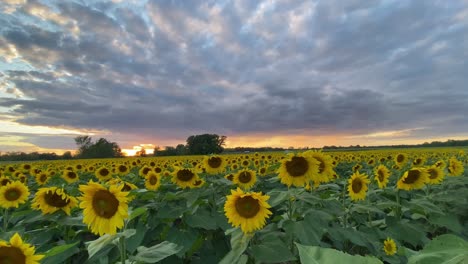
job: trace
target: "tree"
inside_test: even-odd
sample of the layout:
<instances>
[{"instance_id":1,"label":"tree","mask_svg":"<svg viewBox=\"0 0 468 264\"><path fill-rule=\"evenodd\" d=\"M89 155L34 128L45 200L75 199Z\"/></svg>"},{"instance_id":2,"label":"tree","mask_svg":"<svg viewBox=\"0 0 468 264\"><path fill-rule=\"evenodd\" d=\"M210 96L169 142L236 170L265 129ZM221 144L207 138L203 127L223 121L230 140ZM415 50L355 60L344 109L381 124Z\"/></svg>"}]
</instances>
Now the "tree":
<instances>
[{"instance_id":1,"label":"tree","mask_svg":"<svg viewBox=\"0 0 468 264\"><path fill-rule=\"evenodd\" d=\"M187 138L186 145L187 154L192 155L197 155L218 154L224 150L223 146L225 145L226 136L220 136L216 134L203 134L201 135L193 135Z\"/></svg>"},{"instance_id":2,"label":"tree","mask_svg":"<svg viewBox=\"0 0 468 264\"><path fill-rule=\"evenodd\" d=\"M118 157L122 157L123 155L120 148L117 143L113 142L109 142L106 138L101 138L93 143L91 137L87 136L79 136L75 138L75 142L78 146L78 150L77 157L80 158L105 158Z\"/></svg>"}]
</instances>

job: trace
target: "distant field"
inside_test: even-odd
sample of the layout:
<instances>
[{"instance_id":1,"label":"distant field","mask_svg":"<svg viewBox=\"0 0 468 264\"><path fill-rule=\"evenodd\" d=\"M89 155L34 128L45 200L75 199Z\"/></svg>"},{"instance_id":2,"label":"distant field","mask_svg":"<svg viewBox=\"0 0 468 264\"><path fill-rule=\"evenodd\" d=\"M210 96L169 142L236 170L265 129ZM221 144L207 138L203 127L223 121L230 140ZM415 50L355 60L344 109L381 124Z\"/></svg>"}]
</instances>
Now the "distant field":
<instances>
[{"instance_id":1,"label":"distant field","mask_svg":"<svg viewBox=\"0 0 468 264\"><path fill-rule=\"evenodd\" d=\"M46 255L40 263L116 263L125 259L131 263L266 263L440 263L445 259L468 260L468 197L467 148L446 148L381 149L369 150L246 153L225 155L161 157L0 163L0 205L3 209L1 239L9 242L14 233L19 233L24 241L35 247L36 255Z\"/></svg>"}]
</instances>

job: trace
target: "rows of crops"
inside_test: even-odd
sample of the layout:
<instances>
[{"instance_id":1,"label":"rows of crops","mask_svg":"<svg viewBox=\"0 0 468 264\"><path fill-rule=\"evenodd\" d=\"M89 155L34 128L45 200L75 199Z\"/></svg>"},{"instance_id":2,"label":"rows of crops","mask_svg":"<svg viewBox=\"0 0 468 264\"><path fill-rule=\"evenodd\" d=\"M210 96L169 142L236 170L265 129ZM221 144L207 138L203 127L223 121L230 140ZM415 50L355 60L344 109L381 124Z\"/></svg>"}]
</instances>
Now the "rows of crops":
<instances>
[{"instance_id":1,"label":"rows of crops","mask_svg":"<svg viewBox=\"0 0 468 264\"><path fill-rule=\"evenodd\" d=\"M314 151L291 153L247 153L236 155L168 157L164 158L138 158L19 163L0 165L0 202L2 230L0 234L0 263L284 263L459 263L468 263L468 198L467 155L460 149L427 149L423 150L397 150L329 153Z\"/></svg>"}]
</instances>

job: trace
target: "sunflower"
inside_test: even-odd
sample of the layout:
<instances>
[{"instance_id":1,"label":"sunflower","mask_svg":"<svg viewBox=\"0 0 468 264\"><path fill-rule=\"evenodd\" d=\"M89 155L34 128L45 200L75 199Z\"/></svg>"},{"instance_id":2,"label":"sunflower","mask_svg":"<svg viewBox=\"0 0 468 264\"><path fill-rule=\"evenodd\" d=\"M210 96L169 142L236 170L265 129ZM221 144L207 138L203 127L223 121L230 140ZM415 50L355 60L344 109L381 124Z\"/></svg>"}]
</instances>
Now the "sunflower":
<instances>
[{"instance_id":1,"label":"sunflower","mask_svg":"<svg viewBox=\"0 0 468 264\"><path fill-rule=\"evenodd\" d=\"M403 153L399 153L399 154L395 156L395 163L401 166L402 165L404 165L407 161L408 157Z\"/></svg>"},{"instance_id":2,"label":"sunflower","mask_svg":"<svg viewBox=\"0 0 468 264\"><path fill-rule=\"evenodd\" d=\"M444 169L446 168L446 162L442 160L438 160L440 161L437 161L434 165L439 168Z\"/></svg>"},{"instance_id":3,"label":"sunflower","mask_svg":"<svg viewBox=\"0 0 468 264\"><path fill-rule=\"evenodd\" d=\"M119 186L123 192L128 192L132 190L138 189L138 187L136 185L129 182L123 180L119 178L114 178L109 181L108 180L108 184Z\"/></svg>"},{"instance_id":4,"label":"sunflower","mask_svg":"<svg viewBox=\"0 0 468 264\"><path fill-rule=\"evenodd\" d=\"M19 181L14 181L12 182L7 184L7 185L0 187L0 207L7 208L14 208L12 207L18 208L20 204L21 204L25 203L28 199L30 193L29 192L28 187Z\"/></svg>"},{"instance_id":5,"label":"sunflower","mask_svg":"<svg viewBox=\"0 0 468 264\"><path fill-rule=\"evenodd\" d=\"M152 171L150 171L146 174L145 179L145 186L147 190L153 190L153 191L157 190L160 186L160 176L154 172Z\"/></svg>"},{"instance_id":6,"label":"sunflower","mask_svg":"<svg viewBox=\"0 0 468 264\"><path fill-rule=\"evenodd\" d=\"M255 183L256 181L256 175L255 171L245 169L236 173L233 178L233 182L243 189L246 190L250 189Z\"/></svg>"},{"instance_id":7,"label":"sunflower","mask_svg":"<svg viewBox=\"0 0 468 264\"><path fill-rule=\"evenodd\" d=\"M234 174L231 173L226 175L225 174L224 178L230 181L233 181L234 177Z\"/></svg>"},{"instance_id":8,"label":"sunflower","mask_svg":"<svg viewBox=\"0 0 468 264\"><path fill-rule=\"evenodd\" d=\"M204 160L203 161L204 166L203 166L208 174L214 174L221 173L225 171L226 164L226 160L223 157L214 155L212 156L205 156Z\"/></svg>"},{"instance_id":9,"label":"sunflower","mask_svg":"<svg viewBox=\"0 0 468 264\"><path fill-rule=\"evenodd\" d=\"M459 176L463 174L464 172L464 170L463 163L459 161L454 157L453 157L449 159L449 163L448 164L447 169L449 173L448 175L451 176Z\"/></svg>"},{"instance_id":10,"label":"sunflower","mask_svg":"<svg viewBox=\"0 0 468 264\"><path fill-rule=\"evenodd\" d=\"M302 187L306 185L311 179L316 178L319 170L319 162L308 155L304 153L295 155L291 153L282 161L280 166L278 170L278 174L281 182L289 187L293 185L297 187Z\"/></svg>"},{"instance_id":11,"label":"sunflower","mask_svg":"<svg viewBox=\"0 0 468 264\"><path fill-rule=\"evenodd\" d=\"M419 157L413 160L413 166L420 166L424 165L425 161L425 158L421 157Z\"/></svg>"},{"instance_id":12,"label":"sunflower","mask_svg":"<svg viewBox=\"0 0 468 264\"><path fill-rule=\"evenodd\" d=\"M368 189L368 185L370 182L367 175L363 174L359 172L355 172L352 176L348 181L348 192L351 199L351 200L355 201L360 200L364 200L366 196L366 193Z\"/></svg>"},{"instance_id":13,"label":"sunflower","mask_svg":"<svg viewBox=\"0 0 468 264\"><path fill-rule=\"evenodd\" d=\"M333 162L332 158L328 155L321 153L323 152L312 151L308 151L304 153L307 155L310 155L311 158L317 161L318 167L318 173L313 174L309 175L311 176L311 180L313 181L315 186L317 186L321 183L328 182L334 179L333 176L335 172L333 169Z\"/></svg>"},{"instance_id":14,"label":"sunflower","mask_svg":"<svg viewBox=\"0 0 468 264\"><path fill-rule=\"evenodd\" d=\"M80 185L79 190L84 194L80 198L81 201L79 206L83 209L83 221L90 228L92 233L96 234L101 236L105 234L116 234L116 229L124 227L124 221L128 216L128 192L122 192L120 186L112 185L108 188L100 184L91 181L86 185Z\"/></svg>"},{"instance_id":15,"label":"sunflower","mask_svg":"<svg viewBox=\"0 0 468 264\"><path fill-rule=\"evenodd\" d=\"M152 171L152 168L147 166L143 166L139 171L139 176L144 177L146 177L148 173Z\"/></svg>"},{"instance_id":16,"label":"sunflower","mask_svg":"<svg viewBox=\"0 0 468 264\"><path fill-rule=\"evenodd\" d=\"M193 187L195 188L199 188L205 184L205 181L202 179L198 179L193 183Z\"/></svg>"},{"instance_id":17,"label":"sunflower","mask_svg":"<svg viewBox=\"0 0 468 264\"><path fill-rule=\"evenodd\" d=\"M424 186L427 181L429 175L425 169L423 168L412 168L404 173L403 175L397 183L397 188L400 189L409 190L407 191L414 189L420 189Z\"/></svg>"},{"instance_id":18,"label":"sunflower","mask_svg":"<svg viewBox=\"0 0 468 264\"><path fill-rule=\"evenodd\" d=\"M112 174L111 172L108 168L104 167L99 167L95 172L95 176L101 181L106 181L112 178Z\"/></svg>"},{"instance_id":19,"label":"sunflower","mask_svg":"<svg viewBox=\"0 0 468 264\"><path fill-rule=\"evenodd\" d=\"M390 238L387 238L384 242L383 250L385 251L386 255L392 256L392 255L396 254L397 250L396 244L394 240Z\"/></svg>"},{"instance_id":20,"label":"sunflower","mask_svg":"<svg viewBox=\"0 0 468 264\"><path fill-rule=\"evenodd\" d=\"M384 165L379 165L378 167L374 169L375 180L376 180L380 189L381 189L385 188L388 183L388 180L390 176L390 172L386 166Z\"/></svg>"},{"instance_id":21,"label":"sunflower","mask_svg":"<svg viewBox=\"0 0 468 264\"><path fill-rule=\"evenodd\" d=\"M263 166L261 168L260 166L257 170L259 176L266 176L268 169L267 171L267 167Z\"/></svg>"},{"instance_id":22,"label":"sunflower","mask_svg":"<svg viewBox=\"0 0 468 264\"><path fill-rule=\"evenodd\" d=\"M45 172L41 172L35 175L35 177L36 181L39 186L44 185L48 181L50 177Z\"/></svg>"},{"instance_id":23,"label":"sunflower","mask_svg":"<svg viewBox=\"0 0 468 264\"><path fill-rule=\"evenodd\" d=\"M172 182L176 184L181 188L189 188L187 187L193 188L194 184L199 178L197 174L193 169L187 168L180 168L176 167L172 175L171 180Z\"/></svg>"},{"instance_id":24,"label":"sunflower","mask_svg":"<svg viewBox=\"0 0 468 264\"><path fill-rule=\"evenodd\" d=\"M7 185L7 184L12 182L13 181L6 176L1 176L0 179L0 186L4 186Z\"/></svg>"},{"instance_id":25,"label":"sunflower","mask_svg":"<svg viewBox=\"0 0 468 264\"><path fill-rule=\"evenodd\" d=\"M66 180L69 184L74 182L78 181L79 178L77 173L71 170L65 170L63 174L62 173L62 178Z\"/></svg>"},{"instance_id":26,"label":"sunflower","mask_svg":"<svg viewBox=\"0 0 468 264\"><path fill-rule=\"evenodd\" d=\"M41 210L44 215L46 214L53 213L59 210L63 210L67 215L70 215L70 210L75 207L76 207L78 202L76 198L72 196L67 195L63 189L55 187L51 187L47 188L40 188L35 195L31 205L32 209Z\"/></svg>"},{"instance_id":27,"label":"sunflower","mask_svg":"<svg viewBox=\"0 0 468 264\"><path fill-rule=\"evenodd\" d=\"M440 168L434 165L426 169L428 176L427 182L430 184L440 184L443 180L445 176L444 173L443 169Z\"/></svg>"},{"instance_id":28,"label":"sunflower","mask_svg":"<svg viewBox=\"0 0 468 264\"><path fill-rule=\"evenodd\" d=\"M229 223L230 223L235 227L240 227L244 233L249 233L262 228L266 223L266 219L273 213L267 208L272 208L267 202L269 195L263 195L259 192L251 192L245 193L239 188L236 190L231 190L231 195L226 196L226 201L224 205L224 210Z\"/></svg>"},{"instance_id":29,"label":"sunflower","mask_svg":"<svg viewBox=\"0 0 468 264\"><path fill-rule=\"evenodd\" d=\"M35 247L23 242L22 239L18 233L15 233L10 239L9 243L6 241L0 240L0 263L15 263L21 264L19 263L30 264L38 264L40 260L45 256L43 255L35 255Z\"/></svg>"},{"instance_id":30,"label":"sunflower","mask_svg":"<svg viewBox=\"0 0 468 264\"><path fill-rule=\"evenodd\" d=\"M352 171L354 172L358 172L362 167L362 165L358 164L356 164L356 165L352 167Z\"/></svg>"},{"instance_id":31,"label":"sunflower","mask_svg":"<svg viewBox=\"0 0 468 264\"><path fill-rule=\"evenodd\" d=\"M117 172L121 175L125 175L129 172L129 168L125 165L123 164L119 164L117 167Z\"/></svg>"}]
</instances>

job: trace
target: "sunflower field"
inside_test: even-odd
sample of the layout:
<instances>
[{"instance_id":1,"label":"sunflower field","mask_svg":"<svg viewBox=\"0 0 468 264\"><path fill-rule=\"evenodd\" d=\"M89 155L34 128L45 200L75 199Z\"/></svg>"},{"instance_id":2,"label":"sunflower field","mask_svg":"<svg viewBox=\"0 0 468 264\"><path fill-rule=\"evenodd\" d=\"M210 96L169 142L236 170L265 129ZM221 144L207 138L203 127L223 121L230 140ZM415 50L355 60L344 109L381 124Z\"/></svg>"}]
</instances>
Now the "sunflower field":
<instances>
[{"instance_id":1,"label":"sunflower field","mask_svg":"<svg viewBox=\"0 0 468 264\"><path fill-rule=\"evenodd\" d=\"M301 152L249 153L221 155L135 158L9 163L0 163L0 263L100 263L243 263L468 263L468 196L467 155L463 149L445 148L441 149L413 149L337 152L307 151Z\"/></svg>"}]
</instances>

